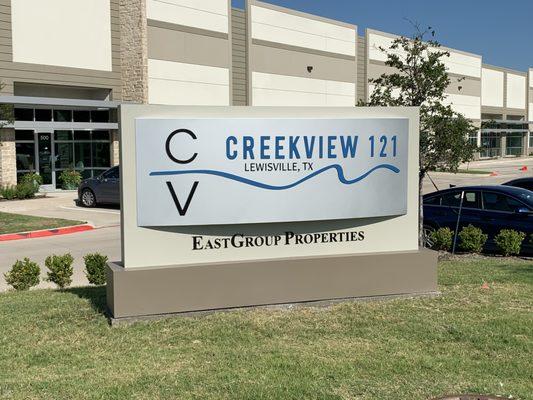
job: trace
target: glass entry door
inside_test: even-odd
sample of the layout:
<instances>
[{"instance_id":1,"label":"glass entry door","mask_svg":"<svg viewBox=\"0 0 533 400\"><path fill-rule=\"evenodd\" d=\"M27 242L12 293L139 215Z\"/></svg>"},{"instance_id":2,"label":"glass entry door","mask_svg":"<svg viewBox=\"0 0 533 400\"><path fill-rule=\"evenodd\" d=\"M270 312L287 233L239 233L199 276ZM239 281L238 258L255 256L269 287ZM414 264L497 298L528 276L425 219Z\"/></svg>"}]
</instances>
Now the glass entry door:
<instances>
[{"instance_id":1,"label":"glass entry door","mask_svg":"<svg viewBox=\"0 0 533 400\"><path fill-rule=\"evenodd\" d=\"M53 137L52 132L41 132L36 132L37 140L38 168L39 173L43 180L43 187L46 189L53 189L55 186L55 181L53 161L54 159Z\"/></svg>"}]
</instances>

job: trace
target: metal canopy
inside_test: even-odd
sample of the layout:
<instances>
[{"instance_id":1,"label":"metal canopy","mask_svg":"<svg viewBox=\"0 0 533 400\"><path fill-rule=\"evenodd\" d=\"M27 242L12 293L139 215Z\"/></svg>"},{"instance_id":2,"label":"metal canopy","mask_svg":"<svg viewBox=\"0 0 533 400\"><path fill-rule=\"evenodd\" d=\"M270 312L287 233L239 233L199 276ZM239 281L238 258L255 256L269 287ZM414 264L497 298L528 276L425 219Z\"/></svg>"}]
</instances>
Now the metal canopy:
<instances>
[{"instance_id":1,"label":"metal canopy","mask_svg":"<svg viewBox=\"0 0 533 400\"><path fill-rule=\"evenodd\" d=\"M0 104L27 105L55 106L68 107L106 108L108 109L117 108L121 103L117 101L94 100L76 99L54 98L24 96L0 96Z\"/></svg>"}]
</instances>

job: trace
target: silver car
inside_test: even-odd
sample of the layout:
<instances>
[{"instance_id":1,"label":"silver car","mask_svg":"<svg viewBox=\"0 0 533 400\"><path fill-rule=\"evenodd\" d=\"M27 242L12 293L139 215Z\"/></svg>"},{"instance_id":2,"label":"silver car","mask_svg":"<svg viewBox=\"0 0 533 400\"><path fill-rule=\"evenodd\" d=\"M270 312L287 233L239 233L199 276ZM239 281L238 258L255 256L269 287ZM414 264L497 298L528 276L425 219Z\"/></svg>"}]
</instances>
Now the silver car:
<instances>
[{"instance_id":1,"label":"silver car","mask_svg":"<svg viewBox=\"0 0 533 400\"><path fill-rule=\"evenodd\" d=\"M119 167L115 166L107 170L98 176L83 180L78 189L78 203L85 207L94 207L100 204L107 204L120 205L120 176Z\"/></svg>"}]
</instances>

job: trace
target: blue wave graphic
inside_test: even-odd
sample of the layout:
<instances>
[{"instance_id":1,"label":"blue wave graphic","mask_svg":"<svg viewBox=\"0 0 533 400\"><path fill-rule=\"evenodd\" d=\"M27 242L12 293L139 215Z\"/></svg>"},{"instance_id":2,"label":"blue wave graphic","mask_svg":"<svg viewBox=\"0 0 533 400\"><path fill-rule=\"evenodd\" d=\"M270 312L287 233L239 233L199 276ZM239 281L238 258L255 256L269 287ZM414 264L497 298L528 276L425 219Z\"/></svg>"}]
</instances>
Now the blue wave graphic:
<instances>
[{"instance_id":1,"label":"blue wave graphic","mask_svg":"<svg viewBox=\"0 0 533 400\"><path fill-rule=\"evenodd\" d=\"M289 189L301 184L306 181L311 179L316 176L331 169L335 169L337 173L339 181L346 185L351 185L364 179L377 170L382 169L386 169L398 174L401 169L389 164L381 164L374 167L365 173L356 178L350 180L345 177L343 168L338 164L333 164L320 169L291 184L277 186L256 181L233 174L221 171L213 170L202 170L164 171L155 171L148 174L151 176L161 176L182 175L197 174L212 175L221 177L240 182L249 185L268 190L284 190Z\"/></svg>"}]
</instances>

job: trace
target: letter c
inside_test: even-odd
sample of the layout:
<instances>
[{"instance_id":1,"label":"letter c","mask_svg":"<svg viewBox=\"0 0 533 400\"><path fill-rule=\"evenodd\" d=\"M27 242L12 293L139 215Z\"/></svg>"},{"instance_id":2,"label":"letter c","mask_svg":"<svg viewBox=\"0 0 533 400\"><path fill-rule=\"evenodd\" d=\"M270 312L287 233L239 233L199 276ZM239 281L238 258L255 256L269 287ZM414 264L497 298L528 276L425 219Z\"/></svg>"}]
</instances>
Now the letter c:
<instances>
[{"instance_id":1,"label":"letter c","mask_svg":"<svg viewBox=\"0 0 533 400\"><path fill-rule=\"evenodd\" d=\"M197 138L195 134L191 131L187 129L179 129L174 131L168 136L168 137L166 141L165 147L167 155L171 160L179 164L187 164L193 161L197 157L198 153L194 153L189 159L185 160L181 160L175 157L174 156L171 151L170 146L171 141L173 137L179 133L184 133L188 135L193 139L196 140Z\"/></svg>"}]
</instances>

